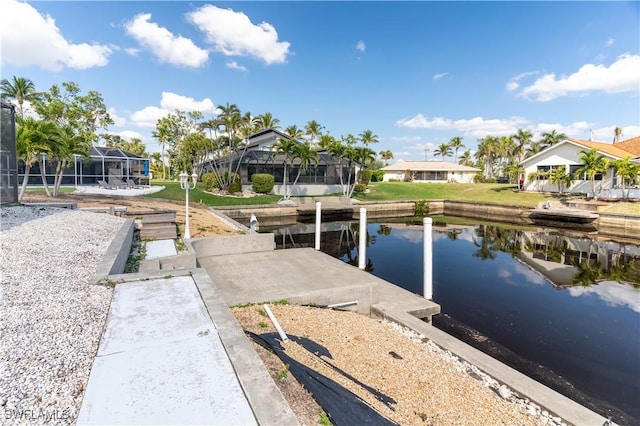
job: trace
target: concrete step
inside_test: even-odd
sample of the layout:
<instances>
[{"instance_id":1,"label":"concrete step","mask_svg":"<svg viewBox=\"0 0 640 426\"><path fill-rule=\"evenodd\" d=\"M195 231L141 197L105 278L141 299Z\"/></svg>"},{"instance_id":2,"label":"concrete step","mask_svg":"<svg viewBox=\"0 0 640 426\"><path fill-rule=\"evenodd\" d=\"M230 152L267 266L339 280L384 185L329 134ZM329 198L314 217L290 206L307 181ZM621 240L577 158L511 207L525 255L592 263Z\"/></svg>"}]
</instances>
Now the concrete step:
<instances>
[{"instance_id":1,"label":"concrete step","mask_svg":"<svg viewBox=\"0 0 640 426\"><path fill-rule=\"evenodd\" d=\"M162 224L159 225L143 227L140 231L140 238L170 239L174 239L177 238L177 230L175 224Z\"/></svg>"}]
</instances>

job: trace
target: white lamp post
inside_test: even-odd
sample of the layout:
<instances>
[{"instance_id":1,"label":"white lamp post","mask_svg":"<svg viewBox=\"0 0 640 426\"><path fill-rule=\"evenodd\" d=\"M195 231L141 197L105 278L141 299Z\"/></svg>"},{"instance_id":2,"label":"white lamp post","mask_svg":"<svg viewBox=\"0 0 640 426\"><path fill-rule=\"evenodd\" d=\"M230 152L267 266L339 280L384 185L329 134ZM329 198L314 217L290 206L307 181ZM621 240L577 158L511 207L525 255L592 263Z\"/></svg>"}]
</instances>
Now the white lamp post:
<instances>
[{"instance_id":1,"label":"white lamp post","mask_svg":"<svg viewBox=\"0 0 640 426\"><path fill-rule=\"evenodd\" d=\"M184 239L190 239L189 214L189 190L194 189L196 185L197 181L198 175L194 173L191 175L192 183L189 182L189 176L186 172L182 172L179 176L181 188L185 190L186 196L186 205L185 228Z\"/></svg>"}]
</instances>

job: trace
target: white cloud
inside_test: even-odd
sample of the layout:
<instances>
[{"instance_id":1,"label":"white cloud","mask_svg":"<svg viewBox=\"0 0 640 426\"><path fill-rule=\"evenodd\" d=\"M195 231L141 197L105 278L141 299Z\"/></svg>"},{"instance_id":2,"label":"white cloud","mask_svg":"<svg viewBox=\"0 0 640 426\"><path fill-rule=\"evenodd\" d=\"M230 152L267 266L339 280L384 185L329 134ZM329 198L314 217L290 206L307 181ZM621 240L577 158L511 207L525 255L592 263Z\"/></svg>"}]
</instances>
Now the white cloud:
<instances>
[{"instance_id":1,"label":"white cloud","mask_svg":"<svg viewBox=\"0 0 640 426\"><path fill-rule=\"evenodd\" d=\"M609 66L589 64L584 65L576 72L568 76L556 77L555 73L547 74L539 78L531 85L522 89L518 96L539 101L549 101L564 96L575 94L585 94L589 92L599 91L607 93L640 92L640 55L624 54Z\"/></svg>"},{"instance_id":2,"label":"white cloud","mask_svg":"<svg viewBox=\"0 0 640 426\"><path fill-rule=\"evenodd\" d=\"M391 140L397 142L419 142L422 138L419 136L404 136L402 137L391 137Z\"/></svg>"},{"instance_id":3,"label":"white cloud","mask_svg":"<svg viewBox=\"0 0 640 426\"><path fill-rule=\"evenodd\" d=\"M510 135L516 133L518 128L523 128L527 123L526 119L519 117L514 117L503 119L485 119L481 117L477 117L470 119L453 120L440 117L435 117L430 119L420 114L410 118L397 120L396 125L409 128L416 129L449 130L454 130L461 133L465 136L472 136L478 138L486 137L490 135L495 136Z\"/></svg>"},{"instance_id":4,"label":"white cloud","mask_svg":"<svg viewBox=\"0 0 640 426\"><path fill-rule=\"evenodd\" d=\"M136 48L125 48L124 51L131 56L138 56L140 52L140 50Z\"/></svg>"},{"instance_id":5,"label":"white cloud","mask_svg":"<svg viewBox=\"0 0 640 426\"><path fill-rule=\"evenodd\" d=\"M356 49L362 52L365 52L366 48L366 43L365 45L364 41L360 40L360 42L359 40L356 46Z\"/></svg>"},{"instance_id":6,"label":"white cloud","mask_svg":"<svg viewBox=\"0 0 640 426\"><path fill-rule=\"evenodd\" d=\"M203 66L208 60L208 51L200 48L194 44L192 40L179 35L175 35L165 28L161 27L157 23L150 22L151 14L138 14L130 21L125 24L126 32L135 39L142 46L150 51L159 61L175 65L196 68Z\"/></svg>"},{"instance_id":7,"label":"white cloud","mask_svg":"<svg viewBox=\"0 0 640 426\"><path fill-rule=\"evenodd\" d=\"M122 131L118 132L115 134L126 140L130 141L134 138L142 140L144 140L144 136L140 133L135 131L127 130Z\"/></svg>"},{"instance_id":8,"label":"white cloud","mask_svg":"<svg viewBox=\"0 0 640 426\"><path fill-rule=\"evenodd\" d=\"M588 287L576 286L568 288L569 294L575 297L579 297L583 295L595 294L609 306L626 306L636 312L640 312L640 292L630 285L617 283L612 281L602 281L596 285L592 285Z\"/></svg>"},{"instance_id":9,"label":"white cloud","mask_svg":"<svg viewBox=\"0 0 640 426\"><path fill-rule=\"evenodd\" d=\"M89 44L85 43L75 44L69 42L64 38L52 17L48 15L42 15L33 7L29 4L13 0L4 0L0 17L0 38L2 42L2 63L9 63L19 66L28 66L33 65L49 70L58 71L66 67L70 68L81 69L104 66L108 63L108 59L113 50L108 46L95 43Z\"/></svg>"},{"instance_id":10,"label":"white cloud","mask_svg":"<svg viewBox=\"0 0 640 426\"><path fill-rule=\"evenodd\" d=\"M607 41L606 44L606 46L611 46L615 43L615 39L610 37Z\"/></svg>"},{"instance_id":11,"label":"white cloud","mask_svg":"<svg viewBox=\"0 0 640 426\"><path fill-rule=\"evenodd\" d=\"M114 122L113 126L117 127L121 127L125 125L126 123L126 119L117 115L115 108L111 107L107 109L107 111L109 115Z\"/></svg>"},{"instance_id":12,"label":"white cloud","mask_svg":"<svg viewBox=\"0 0 640 426\"><path fill-rule=\"evenodd\" d=\"M186 112L198 111L204 113L212 113L216 112L216 108L210 98L205 98L201 101L197 101L193 98L184 96L169 92L162 92L161 107L166 110L173 111L178 110Z\"/></svg>"},{"instance_id":13,"label":"white cloud","mask_svg":"<svg viewBox=\"0 0 640 426\"><path fill-rule=\"evenodd\" d=\"M640 135L640 126L618 126L612 125L607 127L594 128L592 129L593 133L593 138L595 141L606 142L613 142L614 138L614 133L615 127L622 127L622 136L619 141L623 141Z\"/></svg>"},{"instance_id":14,"label":"white cloud","mask_svg":"<svg viewBox=\"0 0 640 426\"><path fill-rule=\"evenodd\" d=\"M135 112L131 115L130 120L133 124L139 127L146 127L155 128L158 120L168 115L170 111L153 106L148 106L140 110Z\"/></svg>"},{"instance_id":15,"label":"white cloud","mask_svg":"<svg viewBox=\"0 0 640 426\"><path fill-rule=\"evenodd\" d=\"M247 68L244 66L240 65L235 61L231 61L226 63L226 67L232 69L234 69L245 72L247 71Z\"/></svg>"},{"instance_id":16,"label":"white cloud","mask_svg":"<svg viewBox=\"0 0 640 426\"><path fill-rule=\"evenodd\" d=\"M209 43L213 44L215 49L227 56L252 56L260 59L269 64L285 62L289 53L290 43L285 41L278 41L278 33L271 24L264 22L256 25L251 22L248 16L241 12L236 12L230 9L224 9L211 5L206 5L192 12L187 14L187 19L197 26L200 30L204 32Z\"/></svg>"},{"instance_id":17,"label":"white cloud","mask_svg":"<svg viewBox=\"0 0 640 426\"><path fill-rule=\"evenodd\" d=\"M433 76L433 80L438 80L448 75L448 72L444 72L442 73L438 73Z\"/></svg>"},{"instance_id":18,"label":"white cloud","mask_svg":"<svg viewBox=\"0 0 640 426\"><path fill-rule=\"evenodd\" d=\"M519 81L529 76L538 74L538 72L533 71L531 72L525 72L517 75L511 78L511 79L506 85L507 90L510 91L514 91L520 87Z\"/></svg>"}]
</instances>

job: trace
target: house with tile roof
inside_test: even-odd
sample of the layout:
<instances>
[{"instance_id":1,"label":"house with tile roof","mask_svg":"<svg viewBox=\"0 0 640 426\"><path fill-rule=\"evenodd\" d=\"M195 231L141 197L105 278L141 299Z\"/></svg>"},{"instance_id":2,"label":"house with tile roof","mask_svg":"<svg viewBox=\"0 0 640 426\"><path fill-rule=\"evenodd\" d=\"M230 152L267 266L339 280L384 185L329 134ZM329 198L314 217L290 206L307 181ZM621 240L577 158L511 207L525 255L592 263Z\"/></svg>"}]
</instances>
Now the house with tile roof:
<instances>
[{"instance_id":1,"label":"house with tile roof","mask_svg":"<svg viewBox=\"0 0 640 426\"><path fill-rule=\"evenodd\" d=\"M568 138L557 144L549 147L534 155L524 160L520 163L524 170L524 190L548 192L558 192L558 186L550 181L542 172L548 172L563 166L573 176L583 165L580 159L582 151L587 151L594 149L608 160L629 159L640 164L640 136L617 143L605 143ZM596 196L602 197L603 193L608 194L613 198L621 198L621 194L616 196L615 192L618 187L618 179L614 168L609 168L606 173L596 175ZM591 196L592 188L591 181L584 175L582 179L576 179L567 190L573 193L583 193ZM637 192L640 199L640 189L629 194L633 196Z\"/></svg>"},{"instance_id":2,"label":"house with tile roof","mask_svg":"<svg viewBox=\"0 0 640 426\"><path fill-rule=\"evenodd\" d=\"M394 181L431 182L450 182L473 183L476 175L480 169L448 162L440 161L398 161L396 163L383 167L384 175L383 182Z\"/></svg>"}]
</instances>

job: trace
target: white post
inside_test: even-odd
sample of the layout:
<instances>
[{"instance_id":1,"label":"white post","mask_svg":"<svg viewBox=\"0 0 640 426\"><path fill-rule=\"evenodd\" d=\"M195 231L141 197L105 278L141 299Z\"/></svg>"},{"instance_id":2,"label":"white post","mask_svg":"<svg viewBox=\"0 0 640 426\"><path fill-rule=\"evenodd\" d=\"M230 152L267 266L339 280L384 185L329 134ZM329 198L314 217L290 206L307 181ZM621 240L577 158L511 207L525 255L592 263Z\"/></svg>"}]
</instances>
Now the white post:
<instances>
[{"instance_id":1,"label":"white post","mask_svg":"<svg viewBox=\"0 0 640 426\"><path fill-rule=\"evenodd\" d=\"M424 240L423 256L424 270L423 293L424 298L427 299L432 300L433 296L433 261L432 238L432 218L425 217L423 220L424 230L424 235L423 242Z\"/></svg>"},{"instance_id":2,"label":"white post","mask_svg":"<svg viewBox=\"0 0 640 426\"><path fill-rule=\"evenodd\" d=\"M187 183L185 191L186 191L186 208L185 229L185 233L184 237L185 239L189 239L191 238L190 234L189 215L189 188L188 183Z\"/></svg>"},{"instance_id":3,"label":"white post","mask_svg":"<svg viewBox=\"0 0 640 426\"><path fill-rule=\"evenodd\" d=\"M366 265L366 245L367 227L366 208L360 208L360 214L359 237L359 250L358 254L359 262L359 269L364 270Z\"/></svg>"},{"instance_id":4,"label":"white post","mask_svg":"<svg viewBox=\"0 0 640 426\"><path fill-rule=\"evenodd\" d=\"M321 228L321 202L316 202L316 216L315 237L315 250L320 250Z\"/></svg>"}]
</instances>

